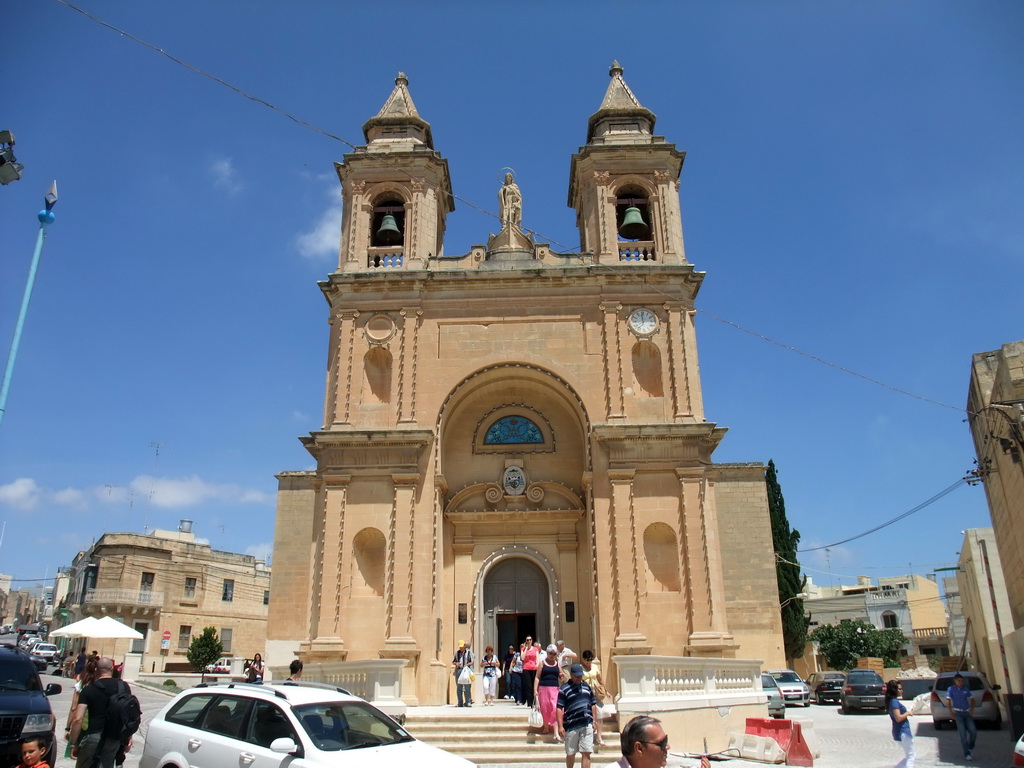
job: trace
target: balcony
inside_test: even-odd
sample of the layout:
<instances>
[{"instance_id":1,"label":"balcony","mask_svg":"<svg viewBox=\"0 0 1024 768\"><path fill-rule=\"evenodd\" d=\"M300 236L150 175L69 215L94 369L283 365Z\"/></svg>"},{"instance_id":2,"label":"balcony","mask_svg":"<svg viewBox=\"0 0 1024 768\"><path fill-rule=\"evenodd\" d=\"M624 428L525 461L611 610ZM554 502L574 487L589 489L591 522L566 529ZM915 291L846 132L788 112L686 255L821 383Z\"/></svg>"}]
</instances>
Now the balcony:
<instances>
[{"instance_id":1,"label":"balcony","mask_svg":"<svg viewBox=\"0 0 1024 768\"><path fill-rule=\"evenodd\" d=\"M619 262L652 262L656 261L655 250L655 243L652 241L637 241L633 242L618 242Z\"/></svg>"},{"instance_id":2,"label":"balcony","mask_svg":"<svg viewBox=\"0 0 1024 768\"><path fill-rule=\"evenodd\" d=\"M401 246L392 246L390 247L372 247L368 249L367 256L367 266L371 269L387 269L402 268L404 261L404 252Z\"/></svg>"},{"instance_id":3,"label":"balcony","mask_svg":"<svg viewBox=\"0 0 1024 768\"><path fill-rule=\"evenodd\" d=\"M84 605L99 606L111 606L131 608L149 608L158 610L162 607L164 599L164 593L145 590L99 589L88 590L85 596Z\"/></svg>"},{"instance_id":4,"label":"balcony","mask_svg":"<svg viewBox=\"0 0 1024 768\"><path fill-rule=\"evenodd\" d=\"M938 627L934 628L913 629L913 640L930 640L940 642L947 642L949 637L949 632L947 627Z\"/></svg>"}]
</instances>

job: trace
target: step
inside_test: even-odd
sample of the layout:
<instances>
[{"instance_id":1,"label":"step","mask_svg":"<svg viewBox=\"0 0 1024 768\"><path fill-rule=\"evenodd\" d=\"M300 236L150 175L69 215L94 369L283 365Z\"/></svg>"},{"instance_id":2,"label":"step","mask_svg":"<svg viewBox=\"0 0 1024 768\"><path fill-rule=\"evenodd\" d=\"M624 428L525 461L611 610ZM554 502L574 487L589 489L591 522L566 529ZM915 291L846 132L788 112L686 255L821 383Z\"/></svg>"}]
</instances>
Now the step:
<instances>
[{"instance_id":1,"label":"step","mask_svg":"<svg viewBox=\"0 0 1024 768\"><path fill-rule=\"evenodd\" d=\"M550 735L527 734L528 709L509 704L505 706L461 708L427 711L410 708L404 725L413 735L424 742L465 758L479 765L545 764L564 765L565 759L564 745L553 741ZM594 758L609 763L621 757L618 747L619 740L614 720L606 720L600 724L605 746L595 746Z\"/></svg>"}]
</instances>

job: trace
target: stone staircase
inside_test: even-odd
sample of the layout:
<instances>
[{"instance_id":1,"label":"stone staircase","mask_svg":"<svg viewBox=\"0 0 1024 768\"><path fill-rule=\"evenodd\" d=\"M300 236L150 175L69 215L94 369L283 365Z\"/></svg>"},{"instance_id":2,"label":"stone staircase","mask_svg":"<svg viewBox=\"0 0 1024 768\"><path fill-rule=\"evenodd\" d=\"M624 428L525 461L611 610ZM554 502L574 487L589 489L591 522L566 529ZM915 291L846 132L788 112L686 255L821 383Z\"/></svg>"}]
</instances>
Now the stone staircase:
<instances>
[{"instance_id":1,"label":"stone staircase","mask_svg":"<svg viewBox=\"0 0 1024 768\"><path fill-rule=\"evenodd\" d=\"M498 701L491 708L476 704L472 708L442 707L411 707L406 714L405 726L412 735L424 742L465 758L479 765L546 764L565 766L564 744L552 742L552 736L527 735L528 710L509 701ZM594 759L600 764L611 763L621 757L618 734L614 719L602 722L602 735L607 745L600 747L595 746Z\"/></svg>"}]
</instances>

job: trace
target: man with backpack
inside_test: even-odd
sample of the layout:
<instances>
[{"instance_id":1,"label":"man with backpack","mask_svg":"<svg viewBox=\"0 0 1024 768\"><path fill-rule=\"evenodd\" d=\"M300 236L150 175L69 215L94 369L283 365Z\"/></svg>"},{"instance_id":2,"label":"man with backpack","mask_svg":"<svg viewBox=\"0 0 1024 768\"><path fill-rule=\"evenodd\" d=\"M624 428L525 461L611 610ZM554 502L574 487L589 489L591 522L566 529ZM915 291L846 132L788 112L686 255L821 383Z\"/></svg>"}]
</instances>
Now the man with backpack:
<instances>
[{"instance_id":1,"label":"man with backpack","mask_svg":"<svg viewBox=\"0 0 1024 768\"><path fill-rule=\"evenodd\" d=\"M130 750L132 737L139 727L141 720L141 711L138 700L124 681L113 677L114 663L112 659L104 657L97 662L98 677L82 690L73 718L70 733L71 757L76 759L76 768L113 768L117 754L121 749ZM88 725L83 731L82 727L88 713Z\"/></svg>"}]
</instances>

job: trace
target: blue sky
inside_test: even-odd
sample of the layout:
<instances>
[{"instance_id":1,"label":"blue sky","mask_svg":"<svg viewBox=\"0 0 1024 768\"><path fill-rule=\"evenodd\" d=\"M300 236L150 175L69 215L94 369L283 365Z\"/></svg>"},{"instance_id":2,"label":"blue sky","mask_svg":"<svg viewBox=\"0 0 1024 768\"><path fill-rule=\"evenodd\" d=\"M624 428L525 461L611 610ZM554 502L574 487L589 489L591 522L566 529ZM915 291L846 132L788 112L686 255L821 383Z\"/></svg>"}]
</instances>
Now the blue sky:
<instances>
[{"instance_id":1,"label":"blue sky","mask_svg":"<svg viewBox=\"0 0 1024 768\"><path fill-rule=\"evenodd\" d=\"M1024 242L1024 3L1013 2L444 3L236 2L79 0L93 15L354 144L362 143L361 125L382 106L400 69L449 166L456 195L493 212L502 167L514 167L525 198L524 224L562 251L579 247L573 212L566 205L569 164L607 87L609 64L617 58L636 97L658 115L656 131L688 152L680 188L688 259L708 274L698 299L698 338L707 418L729 428L717 461L776 461L791 520L808 548L842 540L906 511L955 482L972 468L973 452L964 413L971 355L1024 337L1020 308ZM316 286L337 264L339 187L332 166L349 148L119 35L55 0L6 0L2 127L14 131L25 178L0 190L0 338L8 349L34 243L43 193L57 178L59 195L0 432L0 571L28 581L50 575L103 532L171 527L192 518L198 536L220 549L266 555L272 542L277 472L313 467L297 438L321 425L328 308ZM855 576L928 571L955 563L963 529L990 524L981 487L963 486L915 516L871 536L801 558L817 583L850 583ZM494 220L459 201L447 222L446 253L461 254L496 230ZM723 319L884 383L885 388L768 343L714 318Z\"/></svg>"}]
</instances>

